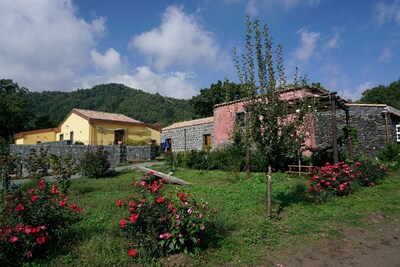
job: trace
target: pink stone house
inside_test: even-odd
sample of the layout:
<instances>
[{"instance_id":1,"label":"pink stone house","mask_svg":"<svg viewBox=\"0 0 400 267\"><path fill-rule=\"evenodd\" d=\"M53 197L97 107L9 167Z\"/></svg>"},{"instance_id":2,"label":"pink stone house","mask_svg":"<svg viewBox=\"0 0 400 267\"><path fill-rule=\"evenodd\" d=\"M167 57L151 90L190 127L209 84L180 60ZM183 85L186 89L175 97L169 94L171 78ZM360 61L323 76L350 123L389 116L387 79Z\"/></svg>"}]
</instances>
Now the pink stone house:
<instances>
[{"instance_id":1,"label":"pink stone house","mask_svg":"<svg viewBox=\"0 0 400 267\"><path fill-rule=\"evenodd\" d=\"M235 121L244 118L245 110L245 106L246 100L241 99L234 101L218 104L214 108L214 145L217 146L221 145L228 141L232 135ZM317 96L321 96L328 93L327 91L316 87L308 87L307 89L303 89L299 87L293 87L295 88L286 89L282 91L281 95L281 99L290 100L294 100L303 97ZM309 136L305 143L306 146L314 148L315 146L315 134L313 130L313 121L312 119L309 126L310 130Z\"/></svg>"}]
</instances>

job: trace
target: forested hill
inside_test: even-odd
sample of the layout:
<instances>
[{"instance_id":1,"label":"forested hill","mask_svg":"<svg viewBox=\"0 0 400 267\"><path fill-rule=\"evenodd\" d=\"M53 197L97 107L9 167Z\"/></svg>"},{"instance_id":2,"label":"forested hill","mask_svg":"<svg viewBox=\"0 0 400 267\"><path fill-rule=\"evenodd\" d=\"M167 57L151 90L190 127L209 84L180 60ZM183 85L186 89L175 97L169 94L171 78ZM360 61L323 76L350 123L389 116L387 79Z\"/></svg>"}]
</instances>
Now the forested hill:
<instances>
[{"instance_id":1,"label":"forested hill","mask_svg":"<svg viewBox=\"0 0 400 267\"><path fill-rule=\"evenodd\" d=\"M159 127L163 127L175 122L193 118L194 114L191 106L189 100L177 99L162 96L157 93L152 94L128 87L122 84L105 84L95 86L90 89L81 89L71 92L48 91L40 92L28 92L26 96L30 106L30 111L36 120L32 123L36 129L54 127L58 125L66 115L70 112L72 108L76 108L125 114L130 117Z\"/></svg>"}]
</instances>

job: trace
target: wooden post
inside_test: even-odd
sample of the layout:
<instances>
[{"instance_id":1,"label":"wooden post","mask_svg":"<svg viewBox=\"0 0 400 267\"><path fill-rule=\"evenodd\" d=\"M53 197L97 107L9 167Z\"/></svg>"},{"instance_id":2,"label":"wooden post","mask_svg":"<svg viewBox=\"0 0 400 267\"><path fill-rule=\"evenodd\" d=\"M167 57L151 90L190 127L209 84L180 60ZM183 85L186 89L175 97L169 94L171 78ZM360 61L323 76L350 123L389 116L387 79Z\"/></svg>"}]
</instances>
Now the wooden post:
<instances>
[{"instance_id":1,"label":"wooden post","mask_svg":"<svg viewBox=\"0 0 400 267\"><path fill-rule=\"evenodd\" d=\"M272 190L271 188L272 182L272 169L270 163L268 167L267 182L267 215L268 219L271 219L272 201L271 197L272 198L271 194Z\"/></svg>"},{"instance_id":2,"label":"wooden post","mask_svg":"<svg viewBox=\"0 0 400 267\"><path fill-rule=\"evenodd\" d=\"M390 141L389 136L388 118L388 112L389 111L385 110L382 112L384 113L385 121L386 137L386 142L388 145Z\"/></svg>"},{"instance_id":3,"label":"wooden post","mask_svg":"<svg viewBox=\"0 0 400 267\"><path fill-rule=\"evenodd\" d=\"M187 149L187 144L186 141L187 143L186 139L187 141L187 136L186 129L184 129L184 151L188 150ZM204 143L204 136L203 138L203 145Z\"/></svg>"},{"instance_id":4,"label":"wooden post","mask_svg":"<svg viewBox=\"0 0 400 267\"><path fill-rule=\"evenodd\" d=\"M354 155L352 140L352 137L350 136L348 136L348 143L349 155L350 159L353 159ZM349 108L347 108L345 109L346 119L346 126L349 127Z\"/></svg>"},{"instance_id":5,"label":"wooden post","mask_svg":"<svg viewBox=\"0 0 400 267\"><path fill-rule=\"evenodd\" d=\"M334 92L330 94L331 102L331 106L332 124L332 133L333 151L334 163L338 163L338 153L337 134L337 128L336 109L336 93Z\"/></svg>"}]
</instances>

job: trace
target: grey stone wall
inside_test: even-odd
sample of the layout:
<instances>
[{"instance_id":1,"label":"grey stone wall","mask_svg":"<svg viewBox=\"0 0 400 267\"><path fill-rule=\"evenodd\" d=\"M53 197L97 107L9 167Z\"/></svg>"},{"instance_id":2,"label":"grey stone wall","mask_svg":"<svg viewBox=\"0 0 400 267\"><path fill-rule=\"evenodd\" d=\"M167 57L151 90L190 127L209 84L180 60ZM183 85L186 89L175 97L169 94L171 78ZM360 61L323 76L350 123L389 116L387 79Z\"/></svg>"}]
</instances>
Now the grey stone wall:
<instances>
[{"instance_id":1,"label":"grey stone wall","mask_svg":"<svg viewBox=\"0 0 400 267\"><path fill-rule=\"evenodd\" d=\"M38 151L42 148L46 150L48 155L52 154L63 157L68 155L77 163L84 153L91 152L95 152L100 146L73 145L69 145L64 142L52 142L51 144L45 143L33 145L10 145L10 154L15 155L19 155L25 158L29 155L31 149ZM157 155L157 147L151 146L135 146L113 145L108 146L102 146L108 153L108 158L109 162L113 165L131 160L141 160L155 159Z\"/></svg>"},{"instance_id":2,"label":"grey stone wall","mask_svg":"<svg viewBox=\"0 0 400 267\"><path fill-rule=\"evenodd\" d=\"M351 106L349 109L349 125L357 129L357 136L359 144L358 149L354 152L358 155L371 156L375 156L379 150L385 146L386 142L386 133L385 118L382 113L385 107L367 106ZM332 145L331 111L327 112L319 112L315 113L314 119L316 143L317 146L322 148ZM399 124L400 118L390 113L388 122L390 134L389 137L391 141L396 142L396 124ZM342 110L337 110L337 133L338 137L343 134L343 128L346 124L345 112Z\"/></svg>"},{"instance_id":3,"label":"grey stone wall","mask_svg":"<svg viewBox=\"0 0 400 267\"><path fill-rule=\"evenodd\" d=\"M192 126L173 129L167 130L163 130L161 133L161 142L163 142L167 139L171 139L171 146L173 151L178 152L176 151L195 150L203 150L203 136L207 134L211 134L211 146L213 146L214 132L214 127L213 123L204 124Z\"/></svg>"}]
</instances>

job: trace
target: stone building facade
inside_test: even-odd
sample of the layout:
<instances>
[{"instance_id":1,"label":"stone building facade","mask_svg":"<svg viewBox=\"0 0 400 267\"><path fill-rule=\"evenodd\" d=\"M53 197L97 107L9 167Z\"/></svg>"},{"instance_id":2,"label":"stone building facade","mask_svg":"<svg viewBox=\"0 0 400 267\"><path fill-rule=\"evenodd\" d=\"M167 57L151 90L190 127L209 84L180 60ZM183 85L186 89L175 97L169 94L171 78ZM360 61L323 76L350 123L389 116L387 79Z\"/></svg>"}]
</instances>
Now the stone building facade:
<instances>
[{"instance_id":1,"label":"stone building facade","mask_svg":"<svg viewBox=\"0 0 400 267\"><path fill-rule=\"evenodd\" d=\"M349 111L349 126L354 127L357 131L357 138L358 144L355 150L356 155L372 156L376 156L377 152L384 147L388 138L390 142L397 142L399 137L396 126L400 124L400 111L383 104L347 104ZM331 146L332 142L332 128L331 124L332 118L330 112L318 112L314 114L314 121L315 141L316 147L322 147L320 148ZM341 110L336 110L337 122L337 129L338 137L343 134L343 129L346 125L346 118L345 111Z\"/></svg>"},{"instance_id":2,"label":"stone building facade","mask_svg":"<svg viewBox=\"0 0 400 267\"><path fill-rule=\"evenodd\" d=\"M168 145L167 150L171 150L175 152L181 151L192 150L201 150L208 149L212 147L214 142L214 119L215 118L211 117L206 118L194 120L175 123L161 130L161 142L166 143L167 141ZM161 147L165 147L164 145Z\"/></svg>"}]
</instances>

